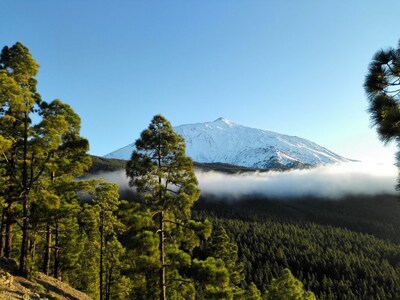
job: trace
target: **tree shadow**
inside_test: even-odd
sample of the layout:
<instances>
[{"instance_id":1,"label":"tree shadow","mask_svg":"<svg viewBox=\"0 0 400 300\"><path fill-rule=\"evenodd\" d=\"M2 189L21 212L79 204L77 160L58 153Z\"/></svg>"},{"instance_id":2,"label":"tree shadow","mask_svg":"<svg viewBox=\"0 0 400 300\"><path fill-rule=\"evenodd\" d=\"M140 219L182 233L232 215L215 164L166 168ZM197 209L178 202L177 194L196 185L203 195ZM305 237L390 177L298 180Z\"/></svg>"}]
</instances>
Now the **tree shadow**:
<instances>
[{"instance_id":1,"label":"tree shadow","mask_svg":"<svg viewBox=\"0 0 400 300\"><path fill-rule=\"evenodd\" d=\"M46 289L66 298L72 300L79 300L82 298L78 298L72 295L61 289L56 286L42 280L37 278L36 281L39 285L40 284Z\"/></svg>"}]
</instances>

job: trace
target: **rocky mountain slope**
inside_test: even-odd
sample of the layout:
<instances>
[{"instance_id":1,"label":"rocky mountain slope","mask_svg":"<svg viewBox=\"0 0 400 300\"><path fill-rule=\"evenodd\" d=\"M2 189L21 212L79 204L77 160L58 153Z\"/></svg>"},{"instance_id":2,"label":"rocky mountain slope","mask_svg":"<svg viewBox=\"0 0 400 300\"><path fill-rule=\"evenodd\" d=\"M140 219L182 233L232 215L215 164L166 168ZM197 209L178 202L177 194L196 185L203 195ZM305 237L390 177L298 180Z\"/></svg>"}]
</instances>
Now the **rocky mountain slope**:
<instances>
[{"instance_id":1,"label":"rocky mountain slope","mask_svg":"<svg viewBox=\"0 0 400 300\"><path fill-rule=\"evenodd\" d=\"M346 162L351 160L338 155L327 149L303 138L281 134L269 131L247 127L232 122L224 118L220 118L212 122L190 124L174 127L175 131L184 137L186 144L186 152L194 161L204 163L225 163L240 166L265 169L274 168L290 168L313 167L321 165ZM110 153L105 156L106 158L129 159L135 144L133 143L127 146Z\"/></svg>"}]
</instances>

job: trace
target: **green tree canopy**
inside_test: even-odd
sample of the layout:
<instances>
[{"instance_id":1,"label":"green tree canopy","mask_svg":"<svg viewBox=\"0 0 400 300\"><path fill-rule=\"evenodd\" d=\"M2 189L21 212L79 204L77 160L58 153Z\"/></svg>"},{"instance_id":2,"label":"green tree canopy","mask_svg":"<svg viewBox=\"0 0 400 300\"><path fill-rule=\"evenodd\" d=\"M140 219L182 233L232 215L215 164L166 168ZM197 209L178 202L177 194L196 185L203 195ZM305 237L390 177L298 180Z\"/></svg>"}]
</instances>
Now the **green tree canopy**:
<instances>
[{"instance_id":1,"label":"green tree canopy","mask_svg":"<svg viewBox=\"0 0 400 300\"><path fill-rule=\"evenodd\" d=\"M87 140L79 136L80 124L79 116L75 113L69 105L63 103L59 100L55 100L50 103L43 102L36 88L37 82L36 77L39 67L27 48L19 42L11 47L4 47L1 52L0 59L0 169L2 190L0 194L4 194L5 206L2 223L6 222L4 253L6 257L11 258L12 238L12 227L16 219L16 206L22 225L22 236L19 266L21 274L27 275L28 243L33 244L33 240L30 236L30 218L39 216L32 213L32 203L40 201L45 209L58 209L62 196L58 192L60 184L72 183L74 176L82 175L89 166L91 161L87 154L88 146ZM0 245L0 252L3 252L3 232L1 232ZM48 263L42 268L48 272Z\"/></svg>"},{"instance_id":2,"label":"green tree canopy","mask_svg":"<svg viewBox=\"0 0 400 300\"><path fill-rule=\"evenodd\" d=\"M285 268L282 272L281 276L277 279L273 279L272 283L270 285L269 289L267 293L267 300L316 300L315 295L311 292L305 290L302 283L293 276L289 269Z\"/></svg>"},{"instance_id":3,"label":"green tree canopy","mask_svg":"<svg viewBox=\"0 0 400 300\"><path fill-rule=\"evenodd\" d=\"M158 245L159 267L159 299L167 299L167 284L169 287L168 294L173 295L180 293L186 297L193 293L193 285L191 281L184 279L185 275L184 269L190 266L190 253L194 245L199 244L188 240L188 236L196 240L196 236L191 235L187 225L191 224L191 208L200 195L191 159L185 155L185 144L183 138L174 132L170 123L162 115L155 115L148 128L143 131L140 138L135 143L136 148L133 152L131 158L126 167L126 173L130 180L130 185L136 187L137 193L146 203L150 213L159 216L156 229L159 237ZM153 252L143 256L147 258L158 254ZM147 278L145 282L154 282L154 279ZM150 231L146 231L138 234L143 238L145 233ZM147 235L147 240L152 240L151 235ZM179 286L177 289L172 286Z\"/></svg>"},{"instance_id":4,"label":"green tree canopy","mask_svg":"<svg viewBox=\"0 0 400 300\"><path fill-rule=\"evenodd\" d=\"M172 214L177 218L182 221L190 219L190 210L194 203L199 197L200 191L197 186L197 180L194 173L193 164L191 159L185 155L185 144L183 138L174 132L170 123L162 115L155 115L148 128L141 133L141 137L135 143L136 148L133 152L130 160L127 165L126 173L130 180L130 185L136 187L137 191L144 199L150 203L152 211L159 211L164 210Z\"/></svg>"},{"instance_id":5,"label":"green tree canopy","mask_svg":"<svg viewBox=\"0 0 400 300\"><path fill-rule=\"evenodd\" d=\"M400 42L397 48L389 48L385 50L379 50L374 56L369 66L368 74L365 79L364 85L369 101L369 112L371 116L372 123L376 126L380 139L385 142L395 140L399 143L400 133L400 108L399 104L400 96Z\"/></svg>"}]
</instances>

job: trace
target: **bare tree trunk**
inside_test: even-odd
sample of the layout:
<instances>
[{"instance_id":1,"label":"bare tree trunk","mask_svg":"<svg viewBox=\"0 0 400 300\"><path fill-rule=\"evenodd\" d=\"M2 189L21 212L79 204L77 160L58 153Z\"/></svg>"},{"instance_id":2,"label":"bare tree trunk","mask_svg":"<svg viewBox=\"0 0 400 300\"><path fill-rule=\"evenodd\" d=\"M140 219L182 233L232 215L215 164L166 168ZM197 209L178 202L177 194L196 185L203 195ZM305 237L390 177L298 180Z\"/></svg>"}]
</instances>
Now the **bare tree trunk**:
<instances>
[{"instance_id":1,"label":"bare tree trunk","mask_svg":"<svg viewBox=\"0 0 400 300\"><path fill-rule=\"evenodd\" d=\"M159 217L159 235L160 239L159 243L160 257L160 261L161 265L160 270L160 300L166 300L166 282L165 255L165 251L164 224L164 212L160 210Z\"/></svg>"},{"instance_id":2,"label":"bare tree trunk","mask_svg":"<svg viewBox=\"0 0 400 300\"><path fill-rule=\"evenodd\" d=\"M50 264L51 248L51 228L49 224L50 223L47 223L46 228L46 242L44 255L43 266L42 272L47 275L49 275Z\"/></svg>"}]
</instances>

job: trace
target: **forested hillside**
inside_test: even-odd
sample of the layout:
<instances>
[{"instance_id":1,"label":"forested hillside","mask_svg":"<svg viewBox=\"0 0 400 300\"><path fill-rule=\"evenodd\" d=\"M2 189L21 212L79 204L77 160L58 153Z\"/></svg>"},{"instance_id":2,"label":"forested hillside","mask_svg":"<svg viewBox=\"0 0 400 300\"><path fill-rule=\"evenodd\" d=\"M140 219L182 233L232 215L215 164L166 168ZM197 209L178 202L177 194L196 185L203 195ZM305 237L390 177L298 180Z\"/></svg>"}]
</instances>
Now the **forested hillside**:
<instances>
[{"instance_id":1,"label":"forested hillside","mask_svg":"<svg viewBox=\"0 0 400 300\"><path fill-rule=\"evenodd\" d=\"M377 195L373 196L361 195L358 196L352 195L335 200L315 197L290 198L286 199L273 199L258 195L241 197L240 199L221 196L204 195L195 206L195 210L204 210L222 217L233 218L248 221L257 221L262 222L266 220L270 220L300 224L313 223L338 227L345 228L352 231L369 234L382 239L400 243L400 234L397 232L400 225L400 218L397 217L400 213L400 201L397 196L391 195Z\"/></svg>"},{"instance_id":2,"label":"forested hillside","mask_svg":"<svg viewBox=\"0 0 400 300\"><path fill-rule=\"evenodd\" d=\"M90 174L96 174L102 172L108 172L120 170L124 170L127 162L126 160L115 159L105 158L96 156L92 156L92 165L87 172ZM262 169L258 169L232 165L223 163L203 163L193 162L195 169L202 171L214 171L231 174L246 172L256 171L261 172L265 172L268 170ZM273 169L276 170L288 170L287 169Z\"/></svg>"},{"instance_id":3,"label":"forested hillside","mask_svg":"<svg viewBox=\"0 0 400 300\"><path fill-rule=\"evenodd\" d=\"M230 202L222 198L203 199L195 206L196 216L209 217L214 223L223 225L231 237L238 243L239 257L244 263L246 280L252 281L262 290L267 288L270 281L285 267L289 268L307 287L315 293L318 299L397 299L400 292L400 254L399 237L396 231L399 225L398 215L400 208L400 204L395 197L380 196L378 197L357 197L335 201L325 201L321 199L271 200L256 197Z\"/></svg>"}]
</instances>

